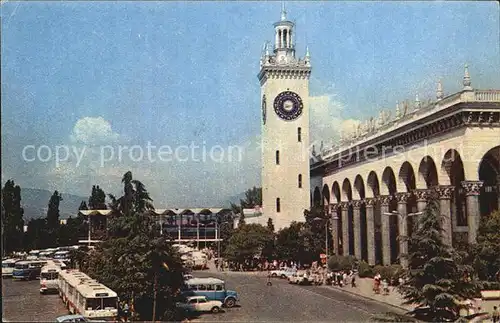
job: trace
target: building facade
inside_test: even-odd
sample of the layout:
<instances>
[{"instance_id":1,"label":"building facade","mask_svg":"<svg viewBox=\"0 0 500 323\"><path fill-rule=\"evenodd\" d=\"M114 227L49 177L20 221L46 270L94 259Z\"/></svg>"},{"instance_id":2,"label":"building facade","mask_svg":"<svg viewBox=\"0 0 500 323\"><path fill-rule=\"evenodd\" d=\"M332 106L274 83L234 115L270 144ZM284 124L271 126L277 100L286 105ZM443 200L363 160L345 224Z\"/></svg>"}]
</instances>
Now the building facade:
<instances>
[{"instance_id":1,"label":"building facade","mask_svg":"<svg viewBox=\"0 0 500 323\"><path fill-rule=\"evenodd\" d=\"M309 209L310 203L308 192L310 186L309 169L309 78L311 71L310 59L308 49L304 58L296 58L294 39L294 23L287 19L285 8L283 7L280 20L274 24L275 38L273 49L266 43L264 47L260 62L260 71L258 76L261 86L262 119L262 208L265 219L271 218L277 230L287 226L293 221L302 221L304 209Z\"/></svg>"},{"instance_id":2,"label":"building facade","mask_svg":"<svg viewBox=\"0 0 500 323\"><path fill-rule=\"evenodd\" d=\"M476 241L480 217L500 208L500 90L478 90L472 88L470 76L466 65L463 81L463 90L444 97L442 85L438 83L435 100L421 102L417 97L413 103L406 102L396 107L395 113L381 112L378 117L361 124L339 144L315 154L311 162L311 203L324 208L331 216L332 243L335 254L353 255L372 264L388 264L400 262L405 267L408 244L403 237L410 235L415 220L425 208L430 194L436 194L443 219L444 239L449 244L472 243Z\"/></svg>"}]
</instances>

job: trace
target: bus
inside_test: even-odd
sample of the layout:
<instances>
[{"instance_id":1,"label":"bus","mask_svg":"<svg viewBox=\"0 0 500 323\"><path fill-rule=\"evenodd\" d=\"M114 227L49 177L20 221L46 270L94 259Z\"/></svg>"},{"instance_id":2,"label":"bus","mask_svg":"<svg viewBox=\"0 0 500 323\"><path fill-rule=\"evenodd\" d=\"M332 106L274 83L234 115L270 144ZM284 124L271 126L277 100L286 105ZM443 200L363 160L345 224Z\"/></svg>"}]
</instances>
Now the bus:
<instances>
[{"instance_id":1,"label":"bus","mask_svg":"<svg viewBox=\"0 0 500 323\"><path fill-rule=\"evenodd\" d=\"M221 301L225 306L229 308L234 307L239 300L238 296L236 291L227 290L224 281L216 278L209 277L207 278L192 278L185 281L185 285L182 292L182 296L186 297L189 296L205 296L207 299Z\"/></svg>"},{"instance_id":2,"label":"bus","mask_svg":"<svg viewBox=\"0 0 500 323\"><path fill-rule=\"evenodd\" d=\"M19 261L18 259L5 259L7 260L2 260L2 277L12 277L15 266L15 263Z\"/></svg>"},{"instance_id":3,"label":"bus","mask_svg":"<svg viewBox=\"0 0 500 323\"><path fill-rule=\"evenodd\" d=\"M68 251L58 251L54 253L53 258L54 259L64 261L69 261L70 259L70 252Z\"/></svg>"},{"instance_id":4,"label":"bus","mask_svg":"<svg viewBox=\"0 0 500 323\"><path fill-rule=\"evenodd\" d=\"M15 267L12 274L12 279L27 280L33 280L39 278L41 272L41 268L47 264L47 261L33 260L22 261L16 262Z\"/></svg>"},{"instance_id":5,"label":"bus","mask_svg":"<svg viewBox=\"0 0 500 323\"><path fill-rule=\"evenodd\" d=\"M60 270L58 278L59 293L70 313L75 314L79 314L90 320L100 319L107 320L115 320L118 314L118 298L116 292L86 275L78 270Z\"/></svg>"},{"instance_id":6,"label":"bus","mask_svg":"<svg viewBox=\"0 0 500 323\"><path fill-rule=\"evenodd\" d=\"M58 292L58 275L60 271L65 267L64 263L59 262L55 261L49 261L46 266L41 269L40 280L40 294L44 294L50 292Z\"/></svg>"}]
</instances>

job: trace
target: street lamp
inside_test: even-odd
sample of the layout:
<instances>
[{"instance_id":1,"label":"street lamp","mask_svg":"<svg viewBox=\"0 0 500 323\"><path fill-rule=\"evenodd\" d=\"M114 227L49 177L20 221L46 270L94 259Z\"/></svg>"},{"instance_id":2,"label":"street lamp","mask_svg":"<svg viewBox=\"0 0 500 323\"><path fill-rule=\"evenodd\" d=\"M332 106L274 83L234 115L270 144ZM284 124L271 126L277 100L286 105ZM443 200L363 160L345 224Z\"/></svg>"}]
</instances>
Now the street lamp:
<instances>
[{"instance_id":1,"label":"street lamp","mask_svg":"<svg viewBox=\"0 0 500 323\"><path fill-rule=\"evenodd\" d=\"M395 215L399 217L403 224L404 232L402 236L400 231L400 238L402 238L402 240L400 240L400 247L402 243L403 245L401 249L400 252L407 253L406 246L407 248L407 243L406 239L408 238L407 235L407 221L406 221L408 217L417 216L419 216L423 214L423 212L417 212L404 214L400 213L397 211L394 211L390 212L384 212L383 214L387 216ZM401 264L403 267L407 267L407 259L404 259Z\"/></svg>"}]
</instances>

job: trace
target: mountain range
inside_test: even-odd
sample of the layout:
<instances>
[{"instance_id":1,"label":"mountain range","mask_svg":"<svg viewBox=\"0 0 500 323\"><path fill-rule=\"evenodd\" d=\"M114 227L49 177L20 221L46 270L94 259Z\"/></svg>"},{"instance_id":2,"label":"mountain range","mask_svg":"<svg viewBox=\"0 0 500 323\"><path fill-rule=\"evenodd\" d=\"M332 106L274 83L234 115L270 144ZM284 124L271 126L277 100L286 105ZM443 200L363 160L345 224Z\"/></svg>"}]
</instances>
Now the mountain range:
<instances>
[{"instance_id":1,"label":"mountain range","mask_svg":"<svg viewBox=\"0 0 500 323\"><path fill-rule=\"evenodd\" d=\"M23 188L21 190L21 203L24 210L24 217L25 221L35 218L46 217L48 208L48 204L53 192L45 189ZM80 205L82 201L88 201L88 197L84 197L60 192L63 199L60 203L60 218L63 219L76 216ZM239 204L241 199L245 198L245 192L226 198L224 203L222 205L229 208L232 203Z\"/></svg>"},{"instance_id":2,"label":"mountain range","mask_svg":"<svg viewBox=\"0 0 500 323\"><path fill-rule=\"evenodd\" d=\"M21 204L24 210L24 217L25 221L34 218L46 217L47 213L49 200L53 193L54 192L42 189L26 188L21 188ZM74 217L77 215L78 209L82 201L87 201L89 197L83 197L65 193L61 193L63 199L60 203L60 218L63 219L69 218L70 216Z\"/></svg>"}]
</instances>

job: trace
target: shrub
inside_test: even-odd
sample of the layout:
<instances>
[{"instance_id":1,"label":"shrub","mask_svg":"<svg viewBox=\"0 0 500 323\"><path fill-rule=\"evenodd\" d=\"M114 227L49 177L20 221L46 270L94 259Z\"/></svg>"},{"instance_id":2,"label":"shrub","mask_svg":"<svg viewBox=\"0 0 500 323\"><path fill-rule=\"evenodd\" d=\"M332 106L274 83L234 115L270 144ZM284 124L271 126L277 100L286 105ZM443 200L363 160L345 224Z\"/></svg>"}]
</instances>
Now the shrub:
<instances>
[{"instance_id":1,"label":"shrub","mask_svg":"<svg viewBox=\"0 0 500 323\"><path fill-rule=\"evenodd\" d=\"M355 257L351 256L334 255L329 257L328 262L328 268L333 271L347 270L351 270L355 265L357 261Z\"/></svg>"},{"instance_id":2,"label":"shrub","mask_svg":"<svg viewBox=\"0 0 500 323\"><path fill-rule=\"evenodd\" d=\"M369 277L373 278L374 276L373 268L366 262L364 261L360 261L358 267L358 274L360 278L364 278Z\"/></svg>"}]
</instances>

